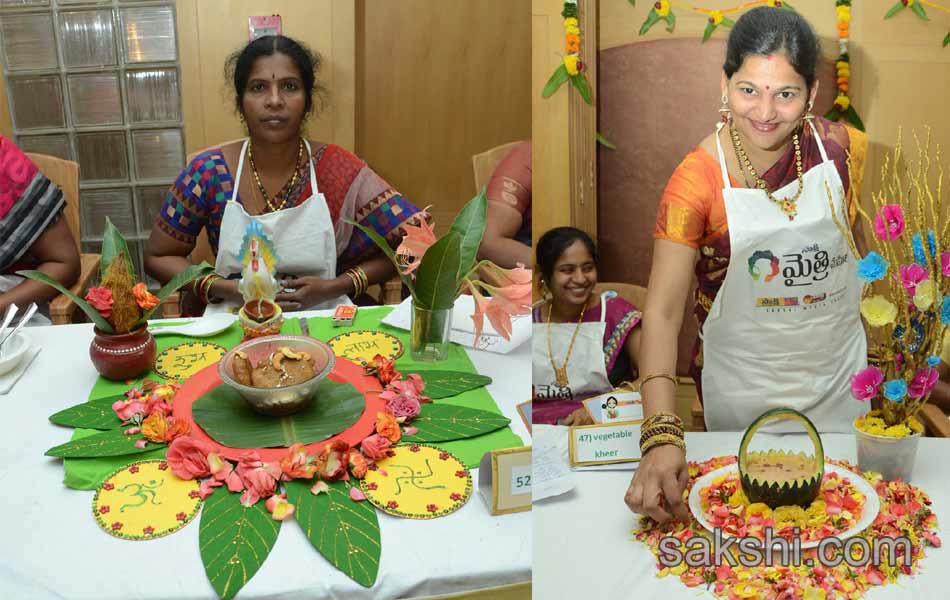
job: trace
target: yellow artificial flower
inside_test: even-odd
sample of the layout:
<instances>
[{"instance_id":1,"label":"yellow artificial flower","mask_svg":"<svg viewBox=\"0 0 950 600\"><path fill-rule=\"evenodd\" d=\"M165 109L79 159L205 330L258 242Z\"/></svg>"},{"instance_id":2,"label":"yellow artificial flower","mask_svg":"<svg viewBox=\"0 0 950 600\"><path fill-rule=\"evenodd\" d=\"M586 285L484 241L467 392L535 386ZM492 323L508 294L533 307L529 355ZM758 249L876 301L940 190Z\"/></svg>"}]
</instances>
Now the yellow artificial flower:
<instances>
[{"instance_id":1,"label":"yellow artificial flower","mask_svg":"<svg viewBox=\"0 0 950 600\"><path fill-rule=\"evenodd\" d=\"M843 110L847 110L850 105L850 101L847 95L840 94L835 100L834 104L838 106Z\"/></svg>"},{"instance_id":2,"label":"yellow artificial flower","mask_svg":"<svg viewBox=\"0 0 950 600\"><path fill-rule=\"evenodd\" d=\"M572 76L577 75L578 71L577 65L578 61L578 56L574 55L568 55L564 57L564 64L567 70L568 74Z\"/></svg>"},{"instance_id":3,"label":"yellow artificial flower","mask_svg":"<svg viewBox=\"0 0 950 600\"><path fill-rule=\"evenodd\" d=\"M581 33L579 27L577 26L565 26L565 33L571 35L578 35Z\"/></svg>"},{"instance_id":4,"label":"yellow artificial flower","mask_svg":"<svg viewBox=\"0 0 950 600\"><path fill-rule=\"evenodd\" d=\"M933 281L928 279L923 281L916 286L915 294L913 298L914 305L921 311L927 310L932 304L934 300L935 292Z\"/></svg>"},{"instance_id":5,"label":"yellow artificial flower","mask_svg":"<svg viewBox=\"0 0 950 600\"><path fill-rule=\"evenodd\" d=\"M724 18L723 13L719 10L713 10L709 12L709 20L713 25L717 25L721 24Z\"/></svg>"},{"instance_id":6,"label":"yellow artificial flower","mask_svg":"<svg viewBox=\"0 0 950 600\"><path fill-rule=\"evenodd\" d=\"M572 27L570 26L577 27L579 24L579 20L575 17L569 17L564 20L564 23L565 27Z\"/></svg>"},{"instance_id":7,"label":"yellow artificial flower","mask_svg":"<svg viewBox=\"0 0 950 600\"><path fill-rule=\"evenodd\" d=\"M893 323L897 315L897 307L892 303L880 295L876 295L862 300L860 307L860 312L871 326L878 327ZM847 102L847 97L839 96L839 100L843 97ZM840 104L837 100L835 104Z\"/></svg>"},{"instance_id":8,"label":"yellow artificial flower","mask_svg":"<svg viewBox=\"0 0 950 600\"><path fill-rule=\"evenodd\" d=\"M840 70L843 67L848 67L849 69L849 61L840 60L836 62L836 68Z\"/></svg>"},{"instance_id":9,"label":"yellow artificial flower","mask_svg":"<svg viewBox=\"0 0 950 600\"><path fill-rule=\"evenodd\" d=\"M654 5L654 10L659 17L665 17L669 15L670 11L670 5L668 0L658 0Z\"/></svg>"}]
</instances>

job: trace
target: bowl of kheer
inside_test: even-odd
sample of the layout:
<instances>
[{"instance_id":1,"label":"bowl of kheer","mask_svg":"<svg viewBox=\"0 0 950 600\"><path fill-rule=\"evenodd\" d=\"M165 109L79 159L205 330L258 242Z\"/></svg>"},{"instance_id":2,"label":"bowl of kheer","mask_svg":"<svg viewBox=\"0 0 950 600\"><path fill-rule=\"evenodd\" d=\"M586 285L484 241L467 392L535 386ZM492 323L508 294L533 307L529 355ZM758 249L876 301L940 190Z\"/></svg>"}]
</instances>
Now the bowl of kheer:
<instances>
[{"instance_id":1,"label":"bowl of kheer","mask_svg":"<svg viewBox=\"0 0 950 600\"><path fill-rule=\"evenodd\" d=\"M225 354L218 364L219 375L224 383L239 393L255 412L271 416L283 416L303 410L314 401L320 382L328 375L335 365L335 356L330 346L322 341L303 336L276 335L251 339L237 346Z\"/></svg>"}]
</instances>

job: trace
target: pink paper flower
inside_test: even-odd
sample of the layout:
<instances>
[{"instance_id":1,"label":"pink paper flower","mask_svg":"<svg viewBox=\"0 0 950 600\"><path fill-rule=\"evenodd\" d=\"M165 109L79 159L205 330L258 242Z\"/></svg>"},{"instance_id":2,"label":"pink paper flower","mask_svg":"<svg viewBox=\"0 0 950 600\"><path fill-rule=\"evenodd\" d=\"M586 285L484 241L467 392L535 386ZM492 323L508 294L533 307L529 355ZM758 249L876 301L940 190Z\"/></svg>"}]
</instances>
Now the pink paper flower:
<instances>
[{"instance_id":1,"label":"pink paper flower","mask_svg":"<svg viewBox=\"0 0 950 600\"><path fill-rule=\"evenodd\" d=\"M366 496L359 488L355 487L350 487L349 494L352 500L357 501L362 501L366 500Z\"/></svg>"},{"instance_id":2,"label":"pink paper flower","mask_svg":"<svg viewBox=\"0 0 950 600\"><path fill-rule=\"evenodd\" d=\"M873 398L878 394L880 385L884 382L884 376L881 370L876 367L868 367L852 377L851 382L851 391L854 398L863 401Z\"/></svg>"},{"instance_id":3,"label":"pink paper flower","mask_svg":"<svg viewBox=\"0 0 950 600\"><path fill-rule=\"evenodd\" d=\"M401 393L414 396L419 397L421 402L427 402L432 401L428 398L421 395L425 387L425 383L421 376L416 373L411 373L403 380L393 380L387 387Z\"/></svg>"},{"instance_id":4,"label":"pink paper flower","mask_svg":"<svg viewBox=\"0 0 950 600\"><path fill-rule=\"evenodd\" d=\"M236 470L246 489L240 499L244 506L252 506L261 498L265 498L274 494L277 482L282 473L279 466L263 462L256 451L250 451L241 455Z\"/></svg>"},{"instance_id":5,"label":"pink paper flower","mask_svg":"<svg viewBox=\"0 0 950 600\"><path fill-rule=\"evenodd\" d=\"M141 449L146 447L148 440L144 439L140 439L133 443L135 448Z\"/></svg>"},{"instance_id":6,"label":"pink paper flower","mask_svg":"<svg viewBox=\"0 0 950 600\"><path fill-rule=\"evenodd\" d=\"M389 456L391 444L390 440L378 434L374 434L364 439L361 444L362 453L368 458L374 460L380 460Z\"/></svg>"},{"instance_id":7,"label":"pink paper flower","mask_svg":"<svg viewBox=\"0 0 950 600\"><path fill-rule=\"evenodd\" d=\"M328 485L325 481L319 480L310 488L311 494L318 495L321 493L328 493L329 489Z\"/></svg>"},{"instance_id":8,"label":"pink paper flower","mask_svg":"<svg viewBox=\"0 0 950 600\"><path fill-rule=\"evenodd\" d=\"M323 446L315 458L316 472L322 479L329 480L335 480L347 477L347 467L349 463L350 448L348 443L339 439Z\"/></svg>"},{"instance_id":9,"label":"pink paper flower","mask_svg":"<svg viewBox=\"0 0 950 600\"><path fill-rule=\"evenodd\" d=\"M411 394L400 393L393 390L384 390L379 397L386 401L388 408L398 420L402 419L401 422L414 418L420 414L421 406L418 396Z\"/></svg>"},{"instance_id":10,"label":"pink paper flower","mask_svg":"<svg viewBox=\"0 0 950 600\"><path fill-rule=\"evenodd\" d=\"M874 229L876 237L881 240L890 240L897 239L905 230L905 222L901 206L896 204L891 204L882 206L881 210L876 217L874 223Z\"/></svg>"},{"instance_id":11,"label":"pink paper flower","mask_svg":"<svg viewBox=\"0 0 950 600\"><path fill-rule=\"evenodd\" d=\"M123 422L131 421L135 415L145 415L147 404L139 400L133 400L127 399L118 401L112 404L112 409Z\"/></svg>"},{"instance_id":12,"label":"pink paper flower","mask_svg":"<svg viewBox=\"0 0 950 600\"><path fill-rule=\"evenodd\" d=\"M287 480L299 478L308 479L312 478L317 468L312 459L306 453L304 443L294 443L288 450L287 454L280 462L280 466L283 472L283 479Z\"/></svg>"},{"instance_id":13,"label":"pink paper flower","mask_svg":"<svg viewBox=\"0 0 950 600\"><path fill-rule=\"evenodd\" d=\"M208 476L210 472L208 461L208 454L212 448L207 443L188 436L182 436L172 441L168 447L166 459L173 473L181 479L189 480Z\"/></svg>"},{"instance_id":14,"label":"pink paper flower","mask_svg":"<svg viewBox=\"0 0 950 600\"><path fill-rule=\"evenodd\" d=\"M112 309L114 302L111 290L104 287L93 287L88 290L85 296L85 300L104 317L107 318L111 316Z\"/></svg>"},{"instance_id":15,"label":"pink paper flower","mask_svg":"<svg viewBox=\"0 0 950 600\"><path fill-rule=\"evenodd\" d=\"M353 451L349 453L349 464L350 470L354 477L358 479L364 478L368 470L369 464L366 458L359 452Z\"/></svg>"},{"instance_id":16,"label":"pink paper flower","mask_svg":"<svg viewBox=\"0 0 950 600\"><path fill-rule=\"evenodd\" d=\"M226 484L230 492L237 492L244 489L244 484L236 472L232 463L219 457L216 453L212 452L208 454L208 460L210 472L213 477L211 485L215 487Z\"/></svg>"},{"instance_id":17,"label":"pink paper flower","mask_svg":"<svg viewBox=\"0 0 950 600\"><path fill-rule=\"evenodd\" d=\"M940 255L940 260L942 275L950 277L950 252L942 252Z\"/></svg>"},{"instance_id":18,"label":"pink paper flower","mask_svg":"<svg viewBox=\"0 0 950 600\"><path fill-rule=\"evenodd\" d=\"M908 395L914 399L918 399L929 393L933 388L938 378L938 373L937 369L930 367L924 367L917 371L908 389Z\"/></svg>"},{"instance_id":19,"label":"pink paper flower","mask_svg":"<svg viewBox=\"0 0 950 600\"><path fill-rule=\"evenodd\" d=\"M282 521L290 517L294 512L295 506L286 500L286 494L283 493L278 495L273 495L268 498L265 503L265 507L271 514L274 520Z\"/></svg>"},{"instance_id":20,"label":"pink paper flower","mask_svg":"<svg viewBox=\"0 0 950 600\"><path fill-rule=\"evenodd\" d=\"M923 281L929 279L929 275L926 269L915 263L900 266L900 274L903 285L911 299L916 293L917 285Z\"/></svg>"},{"instance_id":21,"label":"pink paper flower","mask_svg":"<svg viewBox=\"0 0 950 600\"><path fill-rule=\"evenodd\" d=\"M418 428L413 426L408 426L410 427L405 427L403 430L403 434L406 436L412 436L418 433Z\"/></svg>"}]
</instances>

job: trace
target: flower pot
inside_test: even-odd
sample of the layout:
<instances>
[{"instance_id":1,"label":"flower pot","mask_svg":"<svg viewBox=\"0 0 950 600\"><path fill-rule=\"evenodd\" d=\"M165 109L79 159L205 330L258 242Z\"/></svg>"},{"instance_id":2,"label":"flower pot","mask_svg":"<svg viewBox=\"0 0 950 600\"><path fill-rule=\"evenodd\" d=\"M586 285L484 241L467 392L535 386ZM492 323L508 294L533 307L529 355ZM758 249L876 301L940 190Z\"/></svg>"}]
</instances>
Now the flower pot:
<instances>
[{"instance_id":1,"label":"flower pot","mask_svg":"<svg viewBox=\"0 0 950 600\"><path fill-rule=\"evenodd\" d=\"M124 334L108 334L94 327L95 336L90 346L90 358L97 371L105 378L118 381L122 381L134 378L152 368L156 355L156 344L154 338L145 325L138 329Z\"/></svg>"},{"instance_id":2,"label":"flower pot","mask_svg":"<svg viewBox=\"0 0 950 600\"><path fill-rule=\"evenodd\" d=\"M413 300L412 307L410 353L413 360L423 362L433 362L442 361L447 358L450 343L451 325L453 308L430 310L417 306Z\"/></svg>"},{"instance_id":3,"label":"flower pot","mask_svg":"<svg viewBox=\"0 0 950 600\"><path fill-rule=\"evenodd\" d=\"M855 427L856 434L858 465L862 471L875 471L881 473L884 479L889 480L901 479L906 482L910 481L914 468L918 445L922 433L916 432L909 436L901 438L888 437L865 432Z\"/></svg>"}]
</instances>

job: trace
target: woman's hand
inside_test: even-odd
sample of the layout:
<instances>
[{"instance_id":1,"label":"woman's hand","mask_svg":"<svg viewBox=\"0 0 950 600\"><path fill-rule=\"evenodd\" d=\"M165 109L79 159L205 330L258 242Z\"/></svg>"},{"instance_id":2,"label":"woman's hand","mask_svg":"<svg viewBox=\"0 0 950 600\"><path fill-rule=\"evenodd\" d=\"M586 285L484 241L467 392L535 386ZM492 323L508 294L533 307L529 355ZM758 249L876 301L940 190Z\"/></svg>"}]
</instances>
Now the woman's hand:
<instances>
[{"instance_id":1,"label":"woman's hand","mask_svg":"<svg viewBox=\"0 0 950 600\"><path fill-rule=\"evenodd\" d=\"M304 276L302 277L287 277L281 281L283 288L290 291L284 291L278 294L275 300L283 311L293 311L302 310L333 298L343 295L346 291L338 280L329 280L314 276Z\"/></svg>"},{"instance_id":2,"label":"woman's hand","mask_svg":"<svg viewBox=\"0 0 950 600\"><path fill-rule=\"evenodd\" d=\"M627 491L624 499L629 508L636 513L648 515L658 522L663 522L673 517L685 522L689 521L688 511L683 501L683 492L688 481L688 470L684 451L671 444L664 444L650 449L642 458Z\"/></svg>"},{"instance_id":3,"label":"woman's hand","mask_svg":"<svg viewBox=\"0 0 950 600\"><path fill-rule=\"evenodd\" d=\"M585 408L579 408L573 412L564 419L562 424L566 426L581 426L594 424L593 420Z\"/></svg>"}]
</instances>

